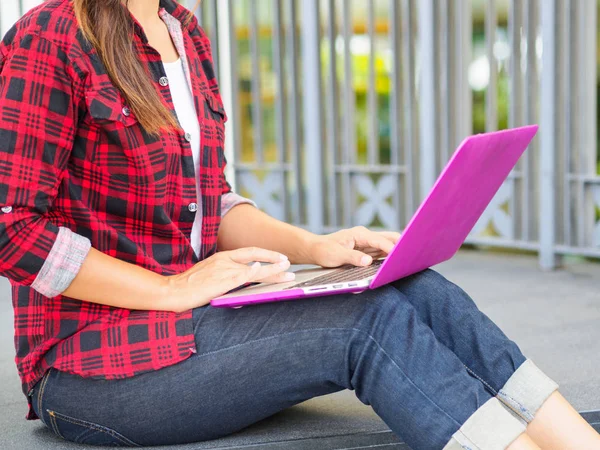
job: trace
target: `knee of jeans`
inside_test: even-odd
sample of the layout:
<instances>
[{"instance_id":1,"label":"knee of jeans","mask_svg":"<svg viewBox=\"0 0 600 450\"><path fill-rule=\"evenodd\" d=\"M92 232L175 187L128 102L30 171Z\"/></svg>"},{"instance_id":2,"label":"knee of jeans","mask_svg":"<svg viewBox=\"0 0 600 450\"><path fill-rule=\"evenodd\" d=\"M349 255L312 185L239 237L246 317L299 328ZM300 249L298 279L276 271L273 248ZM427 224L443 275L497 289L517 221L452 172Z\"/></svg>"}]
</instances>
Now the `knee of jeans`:
<instances>
[{"instance_id":1,"label":"knee of jeans","mask_svg":"<svg viewBox=\"0 0 600 450\"><path fill-rule=\"evenodd\" d=\"M422 305L432 305L436 307L442 307L449 303L453 306L468 307L476 307L475 303L463 289L434 270L428 269L394 283L394 286L402 292L408 295L414 304L415 301Z\"/></svg>"},{"instance_id":2,"label":"knee of jeans","mask_svg":"<svg viewBox=\"0 0 600 450\"><path fill-rule=\"evenodd\" d=\"M400 316L406 317L414 314L414 308L403 293L396 289L391 285L387 285L374 290L367 291L362 294L365 299L365 307L362 314L358 318L358 327L370 332L379 325L385 325L400 313Z\"/></svg>"}]
</instances>

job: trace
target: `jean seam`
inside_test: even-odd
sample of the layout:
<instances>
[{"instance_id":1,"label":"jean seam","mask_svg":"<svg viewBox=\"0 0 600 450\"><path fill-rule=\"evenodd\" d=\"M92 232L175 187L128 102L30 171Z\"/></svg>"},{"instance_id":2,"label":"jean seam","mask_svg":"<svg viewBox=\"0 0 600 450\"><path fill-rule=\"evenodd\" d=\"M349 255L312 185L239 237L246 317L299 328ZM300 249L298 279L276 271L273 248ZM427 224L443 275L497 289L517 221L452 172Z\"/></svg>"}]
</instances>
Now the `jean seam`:
<instances>
[{"instance_id":1,"label":"jean seam","mask_svg":"<svg viewBox=\"0 0 600 450\"><path fill-rule=\"evenodd\" d=\"M486 388L490 390L493 395L496 396L498 395L498 391L497 391L488 383L467 365L463 363L464 366L469 373L483 384Z\"/></svg>"},{"instance_id":2,"label":"jean seam","mask_svg":"<svg viewBox=\"0 0 600 450\"><path fill-rule=\"evenodd\" d=\"M48 410L51 416L65 421L70 423L74 425L80 426L91 430L101 432L109 435L124 444L131 446L139 447L140 445L130 440L124 436L117 432L109 428L104 426L79 419L72 418L63 414L53 411Z\"/></svg>"},{"instance_id":3,"label":"jean seam","mask_svg":"<svg viewBox=\"0 0 600 450\"><path fill-rule=\"evenodd\" d=\"M494 396L513 411L520 417L528 423L532 421L534 417L528 409L520 402L515 399L509 395L503 390L497 391L490 386L489 384L469 367L466 365L464 365L468 372L477 379L492 392ZM515 404L512 404L505 399L508 399ZM519 410L514 406L517 405Z\"/></svg>"},{"instance_id":4,"label":"jean seam","mask_svg":"<svg viewBox=\"0 0 600 450\"><path fill-rule=\"evenodd\" d=\"M40 384L40 388L38 392L38 409L40 413L40 419L45 425L45 423L42 417L43 415L43 404L42 406L43 397L48 379L50 374L50 368L44 375L42 379Z\"/></svg>"},{"instance_id":5,"label":"jean seam","mask_svg":"<svg viewBox=\"0 0 600 450\"><path fill-rule=\"evenodd\" d=\"M475 448L468 446L463 445L461 442L458 442L461 447L465 450L480 450L477 448ZM467 440L471 441L468 436L466 436L460 429L456 431L458 432L457 433L464 437ZM454 438L453 438L453 439L457 440Z\"/></svg>"},{"instance_id":6,"label":"jean seam","mask_svg":"<svg viewBox=\"0 0 600 450\"><path fill-rule=\"evenodd\" d=\"M416 384L381 346L377 340L368 333L362 330L354 328L312 328L314 329L309 329L285 333L253 340L231 346L210 352L204 353L197 353L194 357L201 357L216 354L223 351L230 350L247 345L265 341L285 336L290 336L296 334L311 333L317 331L353 331L367 336L378 348L394 365L411 384L433 405L453 422L460 427L461 423L452 417L417 386Z\"/></svg>"},{"instance_id":7,"label":"jean seam","mask_svg":"<svg viewBox=\"0 0 600 450\"><path fill-rule=\"evenodd\" d=\"M55 416L53 411L47 410L48 414L49 414L49 418L53 432L61 438L66 440L62 434L60 432L57 425Z\"/></svg>"},{"instance_id":8,"label":"jean seam","mask_svg":"<svg viewBox=\"0 0 600 450\"><path fill-rule=\"evenodd\" d=\"M531 422L534 418L533 414L520 402L518 401L501 389L498 395L498 399L507 406L520 416L527 422ZM508 399L519 407L520 411L517 411L511 403L506 401L503 397Z\"/></svg>"}]
</instances>

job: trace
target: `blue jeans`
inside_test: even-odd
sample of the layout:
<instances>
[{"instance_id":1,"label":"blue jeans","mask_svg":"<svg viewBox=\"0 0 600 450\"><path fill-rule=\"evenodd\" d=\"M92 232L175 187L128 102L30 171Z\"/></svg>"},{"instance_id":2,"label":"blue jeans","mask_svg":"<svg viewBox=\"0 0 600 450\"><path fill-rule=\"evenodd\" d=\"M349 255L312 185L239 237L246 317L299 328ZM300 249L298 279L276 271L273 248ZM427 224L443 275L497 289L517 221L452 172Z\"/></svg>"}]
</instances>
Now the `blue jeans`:
<instances>
[{"instance_id":1,"label":"blue jeans","mask_svg":"<svg viewBox=\"0 0 600 450\"><path fill-rule=\"evenodd\" d=\"M428 270L382 288L357 295L344 295L259 305L236 310L204 307L193 310L198 353L174 366L122 380L98 380L50 370L32 393L33 407L46 426L62 438L80 443L130 446L179 444L219 438L308 399L346 389L354 390L361 401L371 406L390 428L414 449L486 448L488 441L503 449L522 432L539 407L557 387L531 364L515 377L527 361L515 343L508 339L462 290L432 270Z\"/></svg>"}]
</instances>

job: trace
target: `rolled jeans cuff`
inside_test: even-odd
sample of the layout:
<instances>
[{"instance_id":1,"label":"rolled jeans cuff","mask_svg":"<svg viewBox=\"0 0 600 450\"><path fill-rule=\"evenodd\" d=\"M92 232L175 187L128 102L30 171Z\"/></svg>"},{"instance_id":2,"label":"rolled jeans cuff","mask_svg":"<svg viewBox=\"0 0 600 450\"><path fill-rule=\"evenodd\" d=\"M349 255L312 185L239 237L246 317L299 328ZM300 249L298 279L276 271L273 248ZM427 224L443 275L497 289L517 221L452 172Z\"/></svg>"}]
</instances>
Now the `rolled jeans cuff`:
<instances>
[{"instance_id":1,"label":"rolled jeans cuff","mask_svg":"<svg viewBox=\"0 0 600 450\"><path fill-rule=\"evenodd\" d=\"M515 372L509 379L504 386L498 393L497 398L521 418L528 424L532 421L536 413L550 395L558 389L558 385L538 368L532 361L526 360Z\"/></svg>"},{"instance_id":2,"label":"rolled jeans cuff","mask_svg":"<svg viewBox=\"0 0 600 450\"><path fill-rule=\"evenodd\" d=\"M527 430L525 424L508 411L496 397L489 400L478 409L460 428L452 437L443 450L504 450L522 434Z\"/></svg>"}]
</instances>

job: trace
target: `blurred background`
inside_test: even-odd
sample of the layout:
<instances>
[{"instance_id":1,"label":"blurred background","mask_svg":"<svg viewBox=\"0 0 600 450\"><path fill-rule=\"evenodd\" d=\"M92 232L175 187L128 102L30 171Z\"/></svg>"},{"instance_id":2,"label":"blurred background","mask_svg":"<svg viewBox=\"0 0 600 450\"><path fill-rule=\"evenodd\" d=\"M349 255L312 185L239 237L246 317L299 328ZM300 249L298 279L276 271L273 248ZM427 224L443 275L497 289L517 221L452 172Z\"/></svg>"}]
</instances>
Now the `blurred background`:
<instances>
[{"instance_id":1,"label":"blurred background","mask_svg":"<svg viewBox=\"0 0 600 450\"><path fill-rule=\"evenodd\" d=\"M263 210L278 218L322 233L353 225L402 230L460 142L470 134L535 123L541 126L537 136L469 237L468 244L480 247L538 253L543 268L552 268L561 262L561 256L600 259L600 154L598 150L598 0L204 0L196 13L211 39L221 90L229 116L227 134L228 176L238 192L254 199ZM1 0L0 23L2 34L29 8L41 2L37 0ZM185 6L193 7L195 0L184 1Z\"/></svg>"},{"instance_id":2,"label":"blurred background","mask_svg":"<svg viewBox=\"0 0 600 450\"><path fill-rule=\"evenodd\" d=\"M229 119L226 130L227 177L237 191L254 199L263 210L278 218L320 233L354 225L402 230L461 141L468 135L528 124L540 124L538 134L471 233L463 251L435 269L470 293L480 307L537 365L560 384L563 395L600 431L600 360L597 355L600 338L600 171L598 146L599 38L598 17L600 0L204 0L195 12L210 38L221 91ZM206 448L229 448L271 442L280 448L320 448L330 442L332 448L405 448L379 419L348 391L311 400L274 417L236 438L207 444ZM0 448L70 449L41 425L21 421L25 409L13 360L10 288L7 279L0 280L0 391L0 443ZM42 2L38 0L0 0L0 30L3 35L24 12ZM181 0L192 9L196 0ZM564 270L542 271L564 264ZM337 445L326 440L337 435Z\"/></svg>"}]
</instances>

